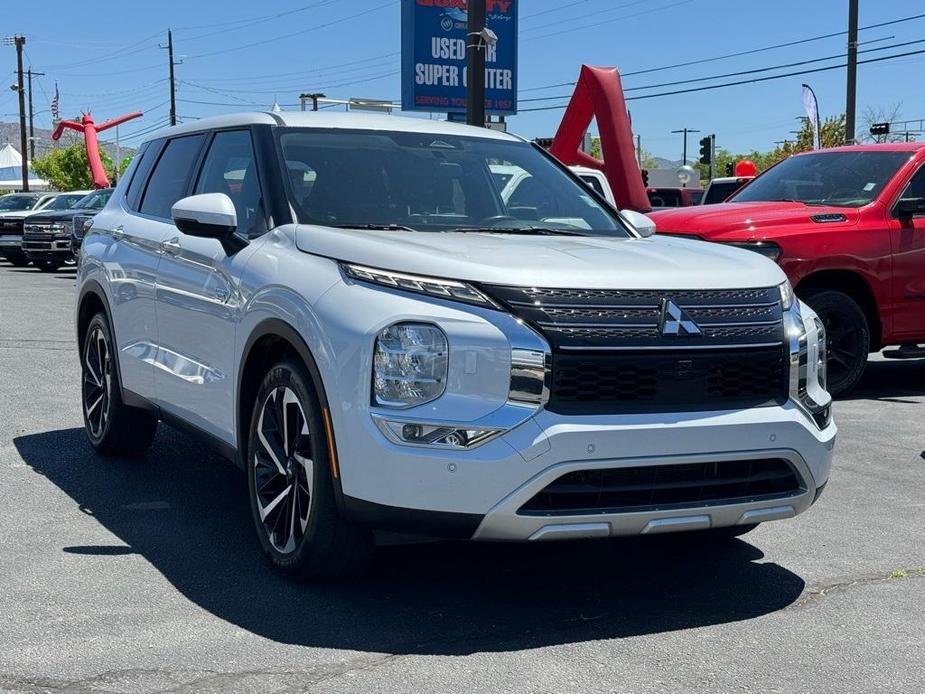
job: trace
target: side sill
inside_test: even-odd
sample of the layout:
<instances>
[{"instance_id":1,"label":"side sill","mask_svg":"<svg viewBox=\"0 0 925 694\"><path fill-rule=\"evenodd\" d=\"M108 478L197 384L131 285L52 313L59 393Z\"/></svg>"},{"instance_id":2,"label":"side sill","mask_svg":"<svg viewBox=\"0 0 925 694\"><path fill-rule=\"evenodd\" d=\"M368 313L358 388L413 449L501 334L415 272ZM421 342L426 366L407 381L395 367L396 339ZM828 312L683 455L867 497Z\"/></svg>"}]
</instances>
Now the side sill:
<instances>
[{"instance_id":1,"label":"side sill","mask_svg":"<svg viewBox=\"0 0 925 694\"><path fill-rule=\"evenodd\" d=\"M351 522L377 529L418 536L451 539L471 539L484 517L479 514L473 514L413 509L384 505L344 495L343 500L345 517Z\"/></svg>"},{"instance_id":2,"label":"side sill","mask_svg":"<svg viewBox=\"0 0 925 694\"><path fill-rule=\"evenodd\" d=\"M240 468L244 468L239 458L236 448L219 438L176 416L155 407L161 421L170 426L186 433L200 441Z\"/></svg>"}]
</instances>

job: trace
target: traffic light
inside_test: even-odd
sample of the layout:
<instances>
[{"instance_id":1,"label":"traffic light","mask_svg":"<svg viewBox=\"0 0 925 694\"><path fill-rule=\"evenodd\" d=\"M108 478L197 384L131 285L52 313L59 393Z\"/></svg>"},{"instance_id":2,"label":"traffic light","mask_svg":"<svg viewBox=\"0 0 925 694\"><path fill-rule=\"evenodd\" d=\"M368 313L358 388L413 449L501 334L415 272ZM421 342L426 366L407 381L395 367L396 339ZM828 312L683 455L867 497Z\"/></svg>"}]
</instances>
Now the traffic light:
<instances>
[{"instance_id":1,"label":"traffic light","mask_svg":"<svg viewBox=\"0 0 925 694\"><path fill-rule=\"evenodd\" d=\"M712 136L707 136L700 139L700 163L706 165L710 165L712 161Z\"/></svg>"},{"instance_id":2,"label":"traffic light","mask_svg":"<svg viewBox=\"0 0 925 694\"><path fill-rule=\"evenodd\" d=\"M888 135L890 132L890 122L884 122L882 123L877 123L871 124L869 132L873 136Z\"/></svg>"},{"instance_id":3,"label":"traffic light","mask_svg":"<svg viewBox=\"0 0 925 694\"><path fill-rule=\"evenodd\" d=\"M548 137L550 138L537 138L533 141L541 147L548 150L551 146L554 138Z\"/></svg>"},{"instance_id":4,"label":"traffic light","mask_svg":"<svg viewBox=\"0 0 925 694\"><path fill-rule=\"evenodd\" d=\"M727 162L725 166L725 175L728 177L732 177L734 174L734 164L731 162Z\"/></svg>"},{"instance_id":5,"label":"traffic light","mask_svg":"<svg viewBox=\"0 0 925 694\"><path fill-rule=\"evenodd\" d=\"M647 169L641 169L641 175L644 186L647 187L649 186L648 179L649 173Z\"/></svg>"}]
</instances>

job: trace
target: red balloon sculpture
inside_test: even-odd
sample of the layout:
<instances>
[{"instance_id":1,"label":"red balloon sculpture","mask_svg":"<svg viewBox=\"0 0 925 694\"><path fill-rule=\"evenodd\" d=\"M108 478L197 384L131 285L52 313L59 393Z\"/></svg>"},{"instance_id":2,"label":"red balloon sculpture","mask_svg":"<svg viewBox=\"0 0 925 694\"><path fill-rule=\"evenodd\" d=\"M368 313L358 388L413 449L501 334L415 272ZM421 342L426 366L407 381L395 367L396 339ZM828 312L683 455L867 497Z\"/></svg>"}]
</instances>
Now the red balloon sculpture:
<instances>
[{"instance_id":1,"label":"red balloon sculpture","mask_svg":"<svg viewBox=\"0 0 925 694\"><path fill-rule=\"evenodd\" d=\"M88 112L83 114L80 122L65 120L59 122L52 136L53 140L57 141L65 129L71 129L83 133L88 161L94 185L97 189L109 187L109 181L104 169L99 152L97 133L108 129L143 115L142 112L135 112L105 121L99 124L95 124L91 114Z\"/></svg>"},{"instance_id":2,"label":"red balloon sculpture","mask_svg":"<svg viewBox=\"0 0 925 694\"><path fill-rule=\"evenodd\" d=\"M619 207L645 212L651 209L634 152L632 132L619 73L615 68L604 68L582 65L579 79L549 151L554 156L567 165L581 165L601 170L605 173ZM600 135L603 161L594 158L580 150L582 139L593 118L597 119Z\"/></svg>"}]
</instances>

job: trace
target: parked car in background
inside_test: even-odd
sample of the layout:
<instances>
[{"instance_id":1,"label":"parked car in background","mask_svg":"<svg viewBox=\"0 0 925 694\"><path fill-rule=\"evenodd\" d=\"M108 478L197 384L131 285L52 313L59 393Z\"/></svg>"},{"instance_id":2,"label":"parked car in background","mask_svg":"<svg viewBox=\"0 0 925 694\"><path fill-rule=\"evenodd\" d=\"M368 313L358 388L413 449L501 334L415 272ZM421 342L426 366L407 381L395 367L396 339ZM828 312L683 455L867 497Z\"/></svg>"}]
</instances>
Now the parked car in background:
<instances>
[{"instance_id":1,"label":"parked car in background","mask_svg":"<svg viewBox=\"0 0 925 694\"><path fill-rule=\"evenodd\" d=\"M369 556L372 527L442 537L528 542L691 531L719 540L746 533L761 522L791 518L813 505L828 480L836 431L824 379L825 335L813 311L795 299L782 269L766 259L738 249L640 233L632 222L646 217L605 204L557 162L514 135L451 123L380 115L286 112L208 117L148 135L109 204L95 217L79 251L76 312L82 408L88 440L106 455L138 455L150 446L160 419L195 433L245 469L251 514L262 549L278 570L299 577L337 576L360 570ZM527 174L509 195L503 175Z\"/></svg>"},{"instance_id":2,"label":"parked car in background","mask_svg":"<svg viewBox=\"0 0 925 694\"><path fill-rule=\"evenodd\" d=\"M0 196L0 255L17 267L29 264L21 248L22 240L22 219L30 212L36 209L41 205L51 201L54 197L48 194L27 192L28 193L14 193Z\"/></svg>"},{"instance_id":3,"label":"parked car in background","mask_svg":"<svg viewBox=\"0 0 925 694\"><path fill-rule=\"evenodd\" d=\"M722 204L651 213L660 233L692 237L750 249L776 261L788 275L799 297L814 309L825 325L829 350L828 370L829 388L835 394L847 393L863 375L869 352L898 344L902 349L885 352L885 356L900 358L925 357L925 351L918 346L925 341L925 143L894 143L832 148L791 156L760 175Z\"/></svg>"},{"instance_id":4,"label":"parked car in background","mask_svg":"<svg viewBox=\"0 0 925 694\"><path fill-rule=\"evenodd\" d=\"M702 188L694 187L649 187L646 190L652 208L678 207L686 207L700 204L704 192Z\"/></svg>"},{"instance_id":5,"label":"parked car in background","mask_svg":"<svg viewBox=\"0 0 925 694\"><path fill-rule=\"evenodd\" d=\"M606 177L603 171L581 166L571 166L570 168L574 174L578 176L582 181L615 207L618 207L609 182Z\"/></svg>"},{"instance_id":6,"label":"parked car in background","mask_svg":"<svg viewBox=\"0 0 925 694\"><path fill-rule=\"evenodd\" d=\"M112 194L112 188L93 191L80 199L67 209L61 210L44 210L30 216L23 220L22 251L26 258L42 271L51 272L56 270L64 264L73 262L73 254L71 248L71 228L74 217L83 212L95 213L104 207Z\"/></svg>"},{"instance_id":7,"label":"parked car in background","mask_svg":"<svg viewBox=\"0 0 925 694\"><path fill-rule=\"evenodd\" d=\"M704 191L700 204L706 205L717 204L723 202L740 189L747 183L755 177L753 176L735 176L731 177L721 177L712 179Z\"/></svg>"}]
</instances>

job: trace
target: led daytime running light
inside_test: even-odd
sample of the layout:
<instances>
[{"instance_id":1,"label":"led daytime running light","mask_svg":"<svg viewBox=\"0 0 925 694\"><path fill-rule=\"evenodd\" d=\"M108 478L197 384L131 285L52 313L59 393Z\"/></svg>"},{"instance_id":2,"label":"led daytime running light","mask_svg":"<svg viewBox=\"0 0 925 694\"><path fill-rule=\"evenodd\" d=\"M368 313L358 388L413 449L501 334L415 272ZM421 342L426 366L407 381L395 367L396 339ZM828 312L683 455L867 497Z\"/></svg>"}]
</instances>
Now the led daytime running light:
<instances>
[{"instance_id":1,"label":"led daytime running light","mask_svg":"<svg viewBox=\"0 0 925 694\"><path fill-rule=\"evenodd\" d=\"M495 307L494 302L485 295L470 285L459 281L433 278L377 269L355 264L342 263L341 267L346 275L350 278L392 288L400 289L445 299L465 302L488 307Z\"/></svg>"}]
</instances>

